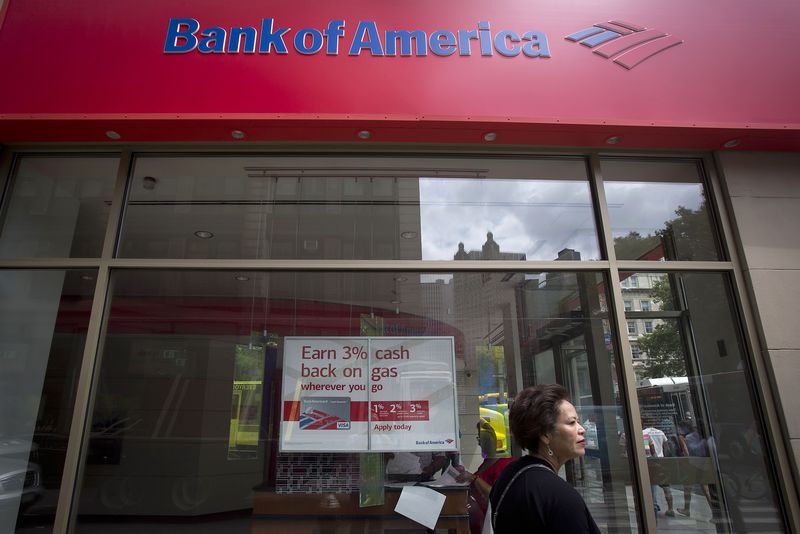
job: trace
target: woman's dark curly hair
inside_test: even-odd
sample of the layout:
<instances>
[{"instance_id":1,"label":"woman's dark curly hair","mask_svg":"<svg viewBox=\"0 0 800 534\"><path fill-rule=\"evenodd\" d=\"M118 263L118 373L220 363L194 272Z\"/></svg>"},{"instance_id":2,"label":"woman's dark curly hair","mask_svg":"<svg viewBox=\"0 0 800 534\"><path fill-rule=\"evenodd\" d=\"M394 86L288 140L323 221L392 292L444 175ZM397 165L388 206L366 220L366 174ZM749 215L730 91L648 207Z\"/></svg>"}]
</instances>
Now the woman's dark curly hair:
<instances>
[{"instance_id":1,"label":"woman's dark curly hair","mask_svg":"<svg viewBox=\"0 0 800 534\"><path fill-rule=\"evenodd\" d=\"M518 444L531 452L538 450L541 437L553 431L557 418L561 402L569 400L567 390L561 384L544 384L524 389L518 394L510 408L509 417L511 431Z\"/></svg>"}]
</instances>

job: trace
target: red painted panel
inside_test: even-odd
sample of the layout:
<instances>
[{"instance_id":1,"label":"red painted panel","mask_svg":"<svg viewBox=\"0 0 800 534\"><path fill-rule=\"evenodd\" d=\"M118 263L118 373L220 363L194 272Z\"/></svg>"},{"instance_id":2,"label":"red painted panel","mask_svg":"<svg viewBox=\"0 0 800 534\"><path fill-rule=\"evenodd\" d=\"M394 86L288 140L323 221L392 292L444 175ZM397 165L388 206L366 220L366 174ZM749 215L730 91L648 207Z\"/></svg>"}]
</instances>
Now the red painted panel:
<instances>
[{"instance_id":1,"label":"red painted panel","mask_svg":"<svg viewBox=\"0 0 800 534\"><path fill-rule=\"evenodd\" d=\"M0 141L103 141L106 129L120 131L123 141L230 140L230 129L244 129L248 140L356 140L355 134L369 120L379 133L370 141L481 142L485 129L499 130L498 143L602 145L605 137L627 128L634 137L626 147L675 146L716 149L729 135L740 135L750 140L741 147L796 149L800 140L800 103L794 93L800 79L800 63L794 59L793 26L800 17L800 1L780 0L768 2L675 0L663 3L620 0L609 2L545 0L511 0L489 3L478 0L391 3L362 0L322 3L309 10L285 0L221 3L215 0L122 2L34 0L9 0L0 36L0 68L5 80L0 86ZM348 56L347 49L359 20L375 20L380 30L475 30L480 20L490 21L492 30L539 31L548 36L551 58L481 56L475 42L471 56L382 57ZM205 27L259 26L262 17L273 17L281 27L324 29L333 18L347 21L338 55L301 55L290 47L289 54L163 54L169 18L194 17ZM627 69L564 37L594 24L615 21L668 33L684 42Z\"/></svg>"}]
</instances>

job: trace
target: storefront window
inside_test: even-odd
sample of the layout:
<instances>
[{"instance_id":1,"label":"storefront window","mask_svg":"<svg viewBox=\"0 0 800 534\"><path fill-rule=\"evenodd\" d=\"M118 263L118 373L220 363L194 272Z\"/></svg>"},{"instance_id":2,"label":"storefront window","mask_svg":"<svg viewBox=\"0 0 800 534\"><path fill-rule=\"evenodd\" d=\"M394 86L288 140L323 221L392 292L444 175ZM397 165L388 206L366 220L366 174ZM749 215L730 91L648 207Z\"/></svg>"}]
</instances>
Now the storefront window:
<instances>
[{"instance_id":1,"label":"storefront window","mask_svg":"<svg viewBox=\"0 0 800 534\"><path fill-rule=\"evenodd\" d=\"M51 532L60 488L76 390L95 284L95 272L88 270L0 270L0 533L28 532L35 528L37 532Z\"/></svg>"},{"instance_id":2,"label":"storefront window","mask_svg":"<svg viewBox=\"0 0 800 534\"><path fill-rule=\"evenodd\" d=\"M521 454L508 432L508 399L527 385L545 382L565 383L591 436L586 459L569 463L560 474L580 491L604 531L638 532L633 484L624 438L625 428L607 307L606 280L598 273L548 272L263 272L116 270L92 420L92 432L109 438L89 449L81 486L77 532L90 532L122 522L170 525L171 532L191 531L201 522L205 532L333 531L340 528L378 532L396 529L422 533L422 527L393 511L404 485L426 479L442 480L449 465L461 465L472 472L500 457ZM466 532L478 509L468 506L468 486L434 487L446 497L436 528ZM457 432L431 446L435 432Z\"/></svg>"},{"instance_id":3,"label":"storefront window","mask_svg":"<svg viewBox=\"0 0 800 534\"><path fill-rule=\"evenodd\" d=\"M72 515L77 533L166 529L172 532L316 532L424 532L426 527L394 510L405 487L422 483L445 497L434 530L465 533L482 519L482 500L454 478L460 467L472 473L522 453L511 435L507 416L515 394L529 385L556 383L566 386L586 433L586 456L564 464L559 475L578 490L603 532L639 532L641 518L655 515L658 530L680 532L784 532L785 524L729 276L730 263L718 272L620 272L623 318L614 318L608 275L618 264L593 269L606 254L600 247L586 157L554 156L152 155L135 156L113 259L100 263L119 160L118 156L19 156L13 163L0 216L0 260L8 260L0 274L0 532L52 531L59 495L97 270L54 270L58 258L84 258L111 273L84 445L70 448L81 460ZM694 160L602 157L601 169L617 260L716 261L723 259L700 162ZM656 510L641 510L632 461L646 455ZM210 267L172 259L285 259L298 269L268 262L240 271L241 262L222 262ZM630 344L635 382L623 388L619 347ZM644 434L632 438L627 409L638 405ZM352 260L344 266L304 260Z\"/></svg>"},{"instance_id":4,"label":"storefront window","mask_svg":"<svg viewBox=\"0 0 800 534\"><path fill-rule=\"evenodd\" d=\"M742 346L741 334L727 276L716 273L647 273L639 276L650 281L637 290L652 301L653 309L647 317L654 317L652 332L640 334L635 342L642 355L636 369L644 445L649 465L659 530L674 532L783 532L782 520L764 442L764 431L756 414L751 385L752 379ZM626 312L627 319L635 319L639 312ZM625 278L632 273L620 273Z\"/></svg>"},{"instance_id":5,"label":"storefront window","mask_svg":"<svg viewBox=\"0 0 800 534\"><path fill-rule=\"evenodd\" d=\"M578 158L487 159L330 157L326 158L251 157L141 157L136 160L119 254L123 258L217 258L386 260L390 259L423 260L483 259L506 260L598 260L600 255L585 160ZM563 250L571 250L570 257L562 257Z\"/></svg>"},{"instance_id":6,"label":"storefront window","mask_svg":"<svg viewBox=\"0 0 800 534\"><path fill-rule=\"evenodd\" d=\"M689 160L652 161L605 158L601 162L605 190L617 260L645 260L649 261L680 260L711 261L721 259L704 186L698 162ZM632 286L636 280L632 278L626 282Z\"/></svg>"},{"instance_id":7,"label":"storefront window","mask_svg":"<svg viewBox=\"0 0 800 534\"><path fill-rule=\"evenodd\" d=\"M25 156L18 160L8 199L5 203L0 232L0 258L45 257L100 257L119 160L116 156L65 157L47 156Z\"/></svg>"},{"instance_id":8,"label":"storefront window","mask_svg":"<svg viewBox=\"0 0 800 534\"><path fill-rule=\"evenodd\" d=\"M586 430L586 457L566 463L560 474L581 493L600 528L609 532L637 532L633 491L630 481L629 452L625 441L626 429L614 351L614 336L610 326L607 308L608 297L604 278L596 273L551 273L527 276L520 288L520 300L524 315L521 326L521 374L523 387L546 383L558 383L567 387L581 423Z\"/></svg>"}]
</instances>

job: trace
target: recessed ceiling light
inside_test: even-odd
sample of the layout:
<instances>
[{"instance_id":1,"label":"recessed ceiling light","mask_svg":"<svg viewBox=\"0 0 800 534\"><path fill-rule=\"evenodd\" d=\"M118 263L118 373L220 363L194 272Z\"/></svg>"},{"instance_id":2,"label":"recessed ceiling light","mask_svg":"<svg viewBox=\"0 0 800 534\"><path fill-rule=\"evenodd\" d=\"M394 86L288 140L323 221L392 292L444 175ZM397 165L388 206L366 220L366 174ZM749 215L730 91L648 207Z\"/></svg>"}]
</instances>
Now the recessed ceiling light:
<instances>
[{"instance_id":1,"label":"recessed ceiling light","mask_svg":"<svg viewBox=\"0 0 800 534\"><path fill-rule=\"evenodd\" d=\"M113 140L117 140L121 139L121 135L118 132L111 130L105 132L105 134L109 139Z\"/></svg>"},{"instance_id":2,"label":"recessed ceiling light","mask_svg":"<svg viewBox=\"0 0 800 534\"><path fill-rule=\"evenodd\" d=\"M248 279L250 278L244 275L237 275L235 278L235 280L242 282L250 280Z\"/></svg>"},{"instance_id":3,"label":"recessed ceiling light","mask_svg":"<svg viewBox=\"0 0 800 534\"><path fill-rule=\"evenodd\" d=\"M94 280L94 276L86 274L82 275L81 274L80 278L85 281L89 281Z\"/></svg>"},{"instance_id":4,"label":"recessed ceiling light","mask_svg":"<svg viewBox=\"0 0 800 534\"><path fill-rule=\"evenodd\" d=\"M612 145L617 144L621 141L621 137L619 136L610 136L612 137L608 137L605 141L606 143Z\"/></svg>"},{"instance_id":5,"label":"recessed ceiling light","mask_svg":"<svg viewBox=\"0 0 800 534\"><path fill-rule=\"evenodd\" d=\"M391 304L399 304L402 302L398 299L393 299L391 302Z\"/></svg>"},{"instance_id":6,"label":"recessed ceiling light","mask_svg":"<svg viewBox=\"0 0 800 534\"><path fill-rule=\"evenodd\" d=\"M741 142L740 139L732 139L727 141L722 145L726 148L734 148L740 145Z\"/></svg>"},{"instance_id":7,"label":"recessed ceiling light","mask_svg":"<svg viewBox=\"0 0 800 534\"><path fill-rule=\"evenodd\" d=\"M157 179L151 176L146 176L142 178L142 187L147 190L154 190L157 182Z\"/></svg>"},{"instance_id":8,"label":"recessed ceiling light","mask_svg":"<svg viewBox=\"0 0 800 534\"><path fill-rule=\"evenodd\" d=\"M199 238L204 239L208 239L214 237L213 233L209 231L197 230L199 231L194 232L194 235Z\"/></svg>"},{"instance_id":9,"label":"recessed ceiling light","mask_svg":"<svg viewBox=\"0 0 800 534\"><path fill-rule=\"evenodd\" d=\"M233 130L231 133L232 138L239 140L243 139L245 138L245 134L243 131L239 130Z\"/></svg>"},{"instance_id":10,"label":"recessed ceiling light","mask_svg":"<svg viewBox=\"0 0 800 534\"><path fill-rule=\"evenodd\" d=\"M494 132L489 132L483 135L483 137L485 141L491 142L496 140L498 135Z\"/></svg>"},{"instance_id":11,"label":"recessed ceiling light","mask_svg":"<svg viewBox=\"0 0 800 534\"><path fill-rule=\"evenodd\" d=\"M408 280L407 277L403 276L399 276L394 278L394 280L398 282L405 282Z\"/></svg>"},{"instance_id":12,"label":"recessed ceiling light","mask_svg":"<svg viewBox=\"0 0 800 534\"><path fill-rule=\"evenodd\" d=\"M371 136L371 132L367 130L360 130L357 135L361 139L369 139Z\"/></svg>"},{"instance_id":13,"label":"recessed ceiling light","mask_svg":"<svg viewBox=\"0 0 800 534\"><path fill-rule=\"evenodd\" d=\"M413 239L417 237L417 233L412 231L405 231L400 234L402 238L407 239Z\"/></svg>"}]
</instances>

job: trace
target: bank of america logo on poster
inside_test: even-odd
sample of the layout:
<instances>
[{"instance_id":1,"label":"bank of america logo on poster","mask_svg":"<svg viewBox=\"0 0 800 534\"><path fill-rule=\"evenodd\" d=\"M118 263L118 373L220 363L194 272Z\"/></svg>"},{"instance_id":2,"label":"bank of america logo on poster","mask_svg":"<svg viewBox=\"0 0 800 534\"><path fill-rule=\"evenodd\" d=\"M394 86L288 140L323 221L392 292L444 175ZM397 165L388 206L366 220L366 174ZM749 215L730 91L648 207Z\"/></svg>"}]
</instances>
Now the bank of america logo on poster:
<instances>
[{"instance_id":1,"label":"bank of america logo on poster","mask_svg":"<svg viewBox=\"0 0 800 534\"><path fill-rule=\"evenodd\" d=\"M630 70L659 53L683 43L683 40L661 31L654 29L650 29L626 22L616 20L607 22L599 23L566 36L566 40L573 41L592 49L594 53L619 65Z\"/></svg>"}]
</instances>

